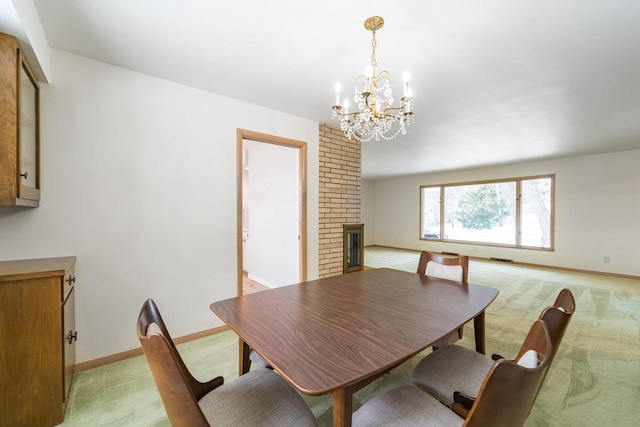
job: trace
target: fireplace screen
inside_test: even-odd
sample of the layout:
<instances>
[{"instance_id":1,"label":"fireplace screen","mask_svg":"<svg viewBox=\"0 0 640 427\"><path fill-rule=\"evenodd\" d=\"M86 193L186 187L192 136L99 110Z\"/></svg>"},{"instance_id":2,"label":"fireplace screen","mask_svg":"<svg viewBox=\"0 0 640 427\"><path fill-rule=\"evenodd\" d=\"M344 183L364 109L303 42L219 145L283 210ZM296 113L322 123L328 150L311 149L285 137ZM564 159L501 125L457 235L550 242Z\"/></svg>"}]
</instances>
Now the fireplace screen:
<instances>
[{"instance_id":1,"label":"fireplace screen","mask_svg":"<svg viewBox=\"0 0 640 427\"><path fill-rule=\"evenodd\" d=\"M343 246L344 250L343 271L345 273L362 270L364 261L364 241L363 236L364 228L364 224L344 224L343 227L344 233Z\"/></svg>"}]
</instances>

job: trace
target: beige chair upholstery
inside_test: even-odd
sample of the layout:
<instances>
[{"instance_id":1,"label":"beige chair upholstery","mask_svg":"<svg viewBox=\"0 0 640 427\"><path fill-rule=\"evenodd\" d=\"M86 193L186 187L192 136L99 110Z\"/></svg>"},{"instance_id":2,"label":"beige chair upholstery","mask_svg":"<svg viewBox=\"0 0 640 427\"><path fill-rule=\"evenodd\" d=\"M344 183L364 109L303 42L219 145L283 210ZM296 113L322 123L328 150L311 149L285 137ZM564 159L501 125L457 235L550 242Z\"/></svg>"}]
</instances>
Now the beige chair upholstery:
<instances>
[{"instance_id":1,"label":"beige chair upholstery","mask_svg":"<svg viewBox=\"0 0 640 427\"><path fill-rule=\"evenodd\" d=\"M272 368L266 360L259 355L256 351L252 350L250 353L249 358L251 362L262 368L265 368L272 369Z\"/></svg>"},{"instance_id":2,"label":"beige chair upholstery","mask_svg":"<svg viewBox=\"0 0 640 427\"><path fill-rule=\"evenodd\" d=\"M409 385L405 385L390 391L367 402L353 414L352 426L357 427L382 426L413 426L430 427L453 426L462 426L465 420L418 388Z\"/></svg>"},{"instance_id":3,"label":"beige chair upholstery","mask_svg":"<svg viewBox=\"0 0 640 427\"><path fill-rule=\"evenodd\" d=\"M411 376L412 383L432 395L446 405L451 406L454 401L454 393L459 393L472 399L478 394L484 378L493 365L493 360L477 352L460 346L450 345L441 348L437 351L425 356L416 366ZM551 339L552 351L549 358L553 359L558 349L575 308L575 302L570 289L562 289L558 295L553 305L544 309L539 317L546 325ZM501 358L494 355L495 359Z\"/></svg>"},{"instance_id":4,"label":"beige chair upholstery","mask_svg":"<svg viewBox=\"0 0 640 427\"><path fill-rule=\"evenodd\" d=\"M459 392L469 396L476 396L487 373L493 365L494 361L490 358L478 352L456 345L448 345L424 357L416 366L411 375L411 383L427 392L446 405L450 407L454 400L454 392Z\"/></svg>"},{"instance_id":5,"label":"beige chair upholstery","mask_svg":"<svg viewBox=\"0 0 640 427\"><path fill-rule=\"evenodd\" d=\"M530 350L535 350L540 362L536 367L529 369L507 359L495 360L483 379L478 395L469 410L458 403L454 403L451 409L443 405L429 394L414 386L403 386L384 393L368 401L354 413L352 425L356 427L383 426L444 426L505 427L522 426L529 414L551 363L550 355L552 347L549 335L545 323L538 319L532 326L518 354L517 360Z\"/></svg>"},{"instance_id":6,"label":"beige chair upholstery","mask_svg":"<svg viewBox=\"0 0 640 427\"><path fill-rule=\"evenodd\" d=\"M198 382L187 369L170 336L153 300L147 300L142 307L137 324L137 333L162 400L170 422L173 427L239 426L316 426L316 421L311 411L298 393L276 373L268 369L261 369L250 372L226 384L221 376L205 383Z\"/></svg>"},{"instance_id":7,"label":"beige chair upholstery","mask_svg":"<svg viewBox=\"0 0 640 427\"><path fill-rule=\"evenodd\" d=\"M469 256L443 256L431 253L426 251L422 251L419 262L417 272L419 274L447 279L467 284ZM452 332L432 344L434 350L456 342L463 337L463 326L456 331Z\"/></svg>"}]
</instances>

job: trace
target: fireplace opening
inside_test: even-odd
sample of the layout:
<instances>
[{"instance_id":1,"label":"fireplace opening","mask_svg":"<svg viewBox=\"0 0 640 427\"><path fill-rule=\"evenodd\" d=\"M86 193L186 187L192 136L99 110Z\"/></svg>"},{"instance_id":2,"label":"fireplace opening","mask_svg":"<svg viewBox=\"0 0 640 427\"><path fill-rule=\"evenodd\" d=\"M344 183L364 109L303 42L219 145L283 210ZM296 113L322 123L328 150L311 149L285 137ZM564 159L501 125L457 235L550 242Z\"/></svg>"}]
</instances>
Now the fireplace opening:
<instances>
[{"instance_id":1,"label":"fireplace opening","mask_svg":"<svg viewBox=\"0 0 640 427\"><path fill-rule=\"evenodd\" d=\"M355 271L359 271L363 269L364 261L364 224L343 224L343 273L347 273Z\"/></svg>"}]
</instances>

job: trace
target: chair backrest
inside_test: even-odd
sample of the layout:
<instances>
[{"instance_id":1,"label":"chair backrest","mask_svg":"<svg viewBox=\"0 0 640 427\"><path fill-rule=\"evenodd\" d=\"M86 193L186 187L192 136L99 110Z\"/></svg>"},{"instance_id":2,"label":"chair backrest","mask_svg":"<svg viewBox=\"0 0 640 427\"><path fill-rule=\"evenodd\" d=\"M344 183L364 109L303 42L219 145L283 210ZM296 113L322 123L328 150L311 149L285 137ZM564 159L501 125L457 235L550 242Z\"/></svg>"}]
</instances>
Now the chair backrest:
<instances>
[{"instance_id":1,"label":"chair backrest","mask_svg":"<svg viewBox=\"0 0 640 427\"><path fill-rule=\"evenodd\" d=\"M175 346L168 332L161 316L153 300L149 299L144 304L139 315L137 325L137 333L171 424L173 427L180 426L208 427L210 425L199 406L198 401L203 395L202 384L195 380L186 367ZM221 385L223 381L222 377L218 377Z\"/></svg>"},{"instance_id":2,"label":"chair backrest","mask_svg":"<svg viewBox=\"0 0 640 427\"><path fill-rule=\"evenodd\" d=\"M544 321L548 329L553 349L551 358L553 358L559 347L571 318L575 310L575 300L570 290L565 288L560 291L553 305L544 309L539 318Z\"/></svg>"},{"instance_id":3,"label":"chair backrest","mask_svg":"<svg viewBox=\"0 0 640 427\"><path fill-rule=\"evenodd\" d=\"M475 401L465 421L464 426L483 427L507 427L522 426L529 414L551 363L552 344L546 325L542 320L538 319L532 326L515 360L501 359L496 361L486 376ZM539 362L535 368L529 368L518 365L517 361L529 350L533 350L537 353Z\"/></svg>"},{"instance_id":4,"label":"chair backrest","mask_svg":"<svg viewBox=\"0 0 640 427\"><path fill-rule=\"evenodd\" d=\"M575 300L570 290L566 288L560 291L553 305L544 309L538 319L544 321L549 333L552 349L549 358L551 363L555 357L572 316L575 310Z\"/></svg>"},{"instance_id":5,"label":"chair backrest","mask_svg":"<svg viewBox=\"0 0 640 427\"><path fill-rule=\"evenodd\" d=\"M417 272L419 274L438 277L467 283L469 256L443 256L431 253L426 251L422 251L419 262Z\"/></svg>"}]
</instances>

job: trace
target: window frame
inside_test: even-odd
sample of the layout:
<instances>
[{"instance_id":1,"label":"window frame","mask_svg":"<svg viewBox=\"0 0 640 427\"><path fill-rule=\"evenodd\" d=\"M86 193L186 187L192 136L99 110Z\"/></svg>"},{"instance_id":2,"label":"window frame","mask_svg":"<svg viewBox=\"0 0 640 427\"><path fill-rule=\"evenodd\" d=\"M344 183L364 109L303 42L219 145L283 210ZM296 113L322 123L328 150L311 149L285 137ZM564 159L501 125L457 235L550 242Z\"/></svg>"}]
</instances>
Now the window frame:
<instances>
[{"instance_id":1,"label":"window frame","mask_svg":"<svg viewBox=\"0 0 640 427\"><path fill-rule=\"evenodd\" d=\"M438 242L445 242L486 246L492 246L519 249L550 251L555 251L555 174L538 175L509 178L474 181L440 184L421 185L419 189L419 239L423 241ZM450 187L457 187L475 185L496 184L499 183L515 183L515 244L452 239L447 238L445 232L445 188ZM522 181L550 178L549 227L549 247L522 245ZM439 238L429 237L424 237L423 231L424 211L425 211L423 197L426 188L440 188Z\"/></svg>"}]
</instances>

